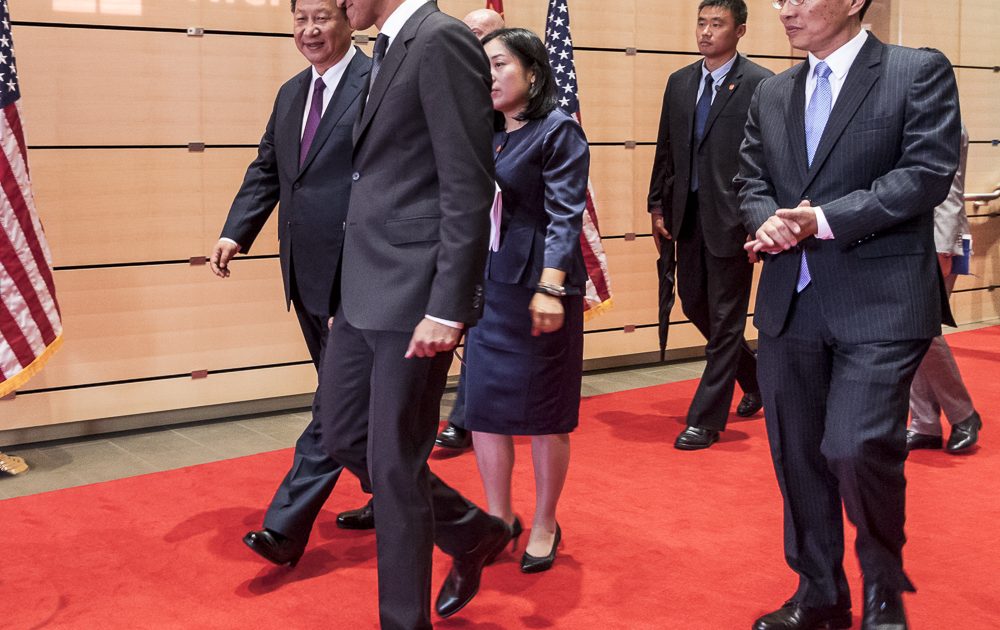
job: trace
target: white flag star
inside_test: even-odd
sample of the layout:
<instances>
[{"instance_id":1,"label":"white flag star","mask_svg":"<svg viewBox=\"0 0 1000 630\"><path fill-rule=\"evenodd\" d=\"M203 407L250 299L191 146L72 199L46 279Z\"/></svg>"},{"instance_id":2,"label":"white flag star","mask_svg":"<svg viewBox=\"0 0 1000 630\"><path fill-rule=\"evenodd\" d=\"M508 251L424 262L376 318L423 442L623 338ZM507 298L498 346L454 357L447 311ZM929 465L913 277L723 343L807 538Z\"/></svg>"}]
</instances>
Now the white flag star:
<instances>
[{"instance_id":1,"label":"white flag star","mask_svg":"<svg viewBox=\"0 0 1000 630\"><path fill-rule=\"evenodd\" d=\"M561 107L567 107L570 103L569 99L562 97L559 102Z\"/></svg>"},{"instance_id":2,"label":"white flag star","mask_svg":"<svg viewBox=\"0 0 1000 630\"><path fill-rule=\"evenodd\" d=\"M564 60L568 58L569 56L568 52L564 50L559 53L559 58Z\"/></svg>"},{"instance_id":3,"label":"white flag star","mask_svg":"<svg viewBox=\"0 0 1000 630\"><path fill-rule=\"evenodd\" d=\"M561 64L560 64L553 69L557 72L556 73L562 74L565 70L565 66Z\"/></svg>"}]
</instances>

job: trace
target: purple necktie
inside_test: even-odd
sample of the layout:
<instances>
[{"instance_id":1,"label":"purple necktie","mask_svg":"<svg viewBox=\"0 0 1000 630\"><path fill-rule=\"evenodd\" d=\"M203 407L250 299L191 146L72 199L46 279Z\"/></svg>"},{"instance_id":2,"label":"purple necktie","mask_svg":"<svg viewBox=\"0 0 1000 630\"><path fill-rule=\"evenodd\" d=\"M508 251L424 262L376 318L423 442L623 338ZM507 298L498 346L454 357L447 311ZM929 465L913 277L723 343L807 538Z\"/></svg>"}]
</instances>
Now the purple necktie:
<instances>
[{"instance_id":1,"label":"purple necktie","mask_svg":"<svg viewBox=\"0 0 1000 630\"><path fill-rule=\"evenodd\" d=\"M300 144L300 168L305 160L321 120L323 105L323 93L325 88L325 84L321 76L315 81L312 100Z\"/></svg>"}]
</instances>

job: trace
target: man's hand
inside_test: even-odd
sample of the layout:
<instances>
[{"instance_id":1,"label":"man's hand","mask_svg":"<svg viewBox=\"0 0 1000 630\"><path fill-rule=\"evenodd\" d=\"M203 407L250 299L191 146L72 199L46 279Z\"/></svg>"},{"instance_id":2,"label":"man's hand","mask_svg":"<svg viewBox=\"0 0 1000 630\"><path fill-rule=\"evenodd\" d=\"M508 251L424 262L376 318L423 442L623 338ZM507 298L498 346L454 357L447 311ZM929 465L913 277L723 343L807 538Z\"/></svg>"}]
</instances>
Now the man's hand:
<instances>
[{"instance_id":1,"label":"man's hand","mask_svg":"<svg viewBox=\"0 0 1000 630\"><path fill-rule=\"evenodd\" d=\"M782 219L791 227L797 226L798 230L796 232L798 243L811 236L815 236L818 232L818 224L815 210L811 206L809 200L803 200L797 208L793 209L779 209L775 214Z\"/></svg>"},{"instance_id":2,"label":"man's hand","mask_svg":"<svg viewBox=\"0 0 1000 630\"><path fill-rule=\"evenodd\" d=\"M529 309L532 320L531 336L536 336L557 331L562 327L564 320L564 308L561 300L557 297L541 293L535 293L529 305Z\"/></svg>"},{"instance_id":3,"label":"man's hand","mask_svg":"<svg viewBox=\"0 0 1000 630\"><path fill-rule=\"evenodd\" d=\"M817 225L815 211L811 209L809 200L803 200L796 209L779 209L758 228L754 239L747 242L744 246L752 263L756 255L761 252L773 254L788 250L806 238L817 233Z\"/></svg>"},{"instance_id":4,"label":"man's hand","mask_svg":"<svg viewBox=\"0 0 1000 630\"><path fill-rule=\"evenodd\" d=\"M457 345L462 330L425 318L416 326L404 358L411 358L415 357L426 358L433 357L439 352L451 351Z\"/></svg>"},{"instance_id":5,"label":"man's hand","mask_svg":"<svg viewBox=\"0 0 1000 630\"><path fill-rule=\"evenodd\" d=\"M227 278L230 274L228 263L241 249L240 245L225 239L220 239L214 247L210 260L211 269L214 274L221 278Z\"/></svg>"},{"instance_id":6,"label":"man's hand","mask_svg":"<svg viewBox=\"0 0 1000 630\"><path fill-rule=\"evenodd\" d=\"M953 263L952 254L948 253L940 253L939 251L938 256L939 263L941 270L942 276L946 277L952 274Z\"/></svg>"},{"instance_id":7,"label":"man's hand","mask_svg":"<svg viewBox=\"0 0 1000 630\"><path fill-rule=\"evenodd\" d=\"M662 244L660 239L672 240L672 236L665 226L664 218L662 212L650 211L651 223L651 230L655 246L658 254L660 253Z\"/></svg>"}]
</instances>

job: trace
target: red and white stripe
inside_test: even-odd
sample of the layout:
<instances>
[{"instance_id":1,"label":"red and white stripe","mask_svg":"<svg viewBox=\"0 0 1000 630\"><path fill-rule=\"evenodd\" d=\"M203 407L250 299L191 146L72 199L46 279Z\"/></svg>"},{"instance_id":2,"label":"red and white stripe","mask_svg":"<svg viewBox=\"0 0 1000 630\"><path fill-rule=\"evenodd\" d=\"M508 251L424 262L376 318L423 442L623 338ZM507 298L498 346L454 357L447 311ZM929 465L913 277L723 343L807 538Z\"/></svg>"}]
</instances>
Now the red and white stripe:
<instances>
[{"instance_id":1,"label":"red and white stripe","mask_svg":"<svg viewBox=\"0 0 1000 630\"><path fill-rule=\"evenodd\" d=\"M19 387L25 376L37 371L48 350L61 339L62 327L51 268L52 259L35 206L31 188L18 102L4 108L0 121L0 227L0 364L0 397Z\"/></svg>"}]
</instances>

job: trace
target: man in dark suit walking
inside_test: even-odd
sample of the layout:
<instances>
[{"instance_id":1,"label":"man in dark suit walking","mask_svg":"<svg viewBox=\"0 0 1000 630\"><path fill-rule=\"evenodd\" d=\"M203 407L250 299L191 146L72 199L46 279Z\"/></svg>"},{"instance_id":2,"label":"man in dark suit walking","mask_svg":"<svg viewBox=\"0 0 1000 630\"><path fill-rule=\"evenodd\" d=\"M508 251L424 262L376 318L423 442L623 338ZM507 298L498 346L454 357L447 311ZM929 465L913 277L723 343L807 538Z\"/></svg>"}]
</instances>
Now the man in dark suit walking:
<instances>
[{"instance_id":1,"label":"man in dark suit walking","mask_svg":"<svg viewBox=\"0 0 1000 630\"><path fill-rule=\"evenodd\" d=\"M670 75L665 91L648 201L656 250L677 245L678 289L684 313L706 338L706 366L688 412L686 429L676 438L675 447L684 451L709 448L725 429L736 381L745 392L736 413L747 418L761 409L755 357L744 338L753 269L742 248L747 239L732 182L738 167L737 158L750 101L758 82L774 74L737 53L737 44L746 31L748 11L744 0L704 0L700 3L696 36L703 59Z\"/></svg>"},{"instance_id":2,"label":"man in dark suit walking","mask_svg":"<svg viewBox=\"0 0 1000 630\"><path fill-rule=\"evenodd\" d=\"M507 524L477 508L431 473L426 462L434 443L440 403L453 350L464 327L475 323L482 310L482 284L493 194L491 75L485 53L470 29L425 0L338 0L356 30L378 27L369 84L354 133L353 180L338 286L334 289L335 316L328 343L338 351L325 354L314 412L322 418L324 443L332 456L360 475L371 474L378 556L380 622L383 628L430 629L430 587L432 550L435 543L455 560L436 603L441 616L453 615L477 593L482 568L512 538Z\"/></svg>"},{"instance_id":3,"label":"man in dark suit walking","mask_svg":"<svg viewBox=\"0 0 1000 630\"><path fill-rule=\"evenodd\" d=\"M222 278L230 275L229 263L238 252L246 253L280 200L278 227L281 269L287 305L293 305L313 362L318 367L326 345L331 293L339 262L350 191L352 132L371 63L370 59L351 45L351 30L343 10L336 7L333 0L300 0L292 3L295 44L311 66L285 83L279 91L255 160L250 165L211 257L212 270ZM314 417L296 443L293 464L274 496L264 520L264 529L248 532L243 541L256 552L275 564L295 563L304 550L314 521L344 467L331 459L321 445L319 420ZM356 528L372 527L370 508L341 515L338 525Z\"/></svg>"},{"instance_id":4,"label":"man in dark suit walking","mask_svg":"<svg viewBox=\"0 0 1000 630\"><path fill-rule=\"evenodd\" d=\"M900 593L914 590L903 569L906 427L909 388L918 364L948 313L933 240L933 208L946 197L958 164L960 131L958 97L954 74L948 60L937 51L888 46L862 30L861 22L871 0L785 0L777 3L792 47L810 52L807 61L761 84L751 105L737 182L744 224L756 238L747 244L748 252L765 255L754 318L759 331L759 374L772 457L784 500L786 561L799 576L798 590L780 609L756 620L756 630L851 627L850 596L842 564L844 545L842 506L857 529L856 549L864 577L863 630L898 630L908 627Z\"/></svg>"}]
</instances>

